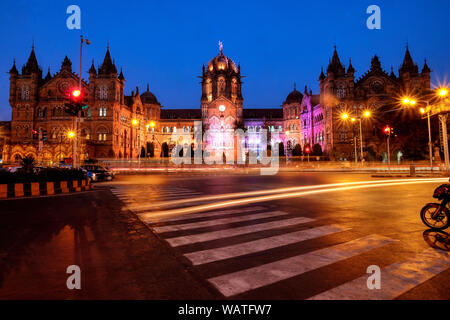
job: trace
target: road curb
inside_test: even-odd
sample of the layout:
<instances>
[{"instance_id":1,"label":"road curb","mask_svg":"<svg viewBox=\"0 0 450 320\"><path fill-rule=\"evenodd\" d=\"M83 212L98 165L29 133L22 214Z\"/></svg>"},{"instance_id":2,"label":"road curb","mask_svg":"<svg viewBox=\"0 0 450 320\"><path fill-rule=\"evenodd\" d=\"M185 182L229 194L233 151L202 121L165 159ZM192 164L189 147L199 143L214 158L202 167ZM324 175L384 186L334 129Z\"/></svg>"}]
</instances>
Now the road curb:
<instances>
[{"instance_id":1,"label":"road curb","mask_svg":"<svg viewBox=\"0 0 450 320\"><path fill-rule=\"evenodd\" d=\"M26 197L35 197L56 195L66 193L72 193L91 190L93 188L88 178L83 180L75 180L51 182L38 182L18 183L0 184L0 199L6 199Z\"/></svg>"}]
</instances>

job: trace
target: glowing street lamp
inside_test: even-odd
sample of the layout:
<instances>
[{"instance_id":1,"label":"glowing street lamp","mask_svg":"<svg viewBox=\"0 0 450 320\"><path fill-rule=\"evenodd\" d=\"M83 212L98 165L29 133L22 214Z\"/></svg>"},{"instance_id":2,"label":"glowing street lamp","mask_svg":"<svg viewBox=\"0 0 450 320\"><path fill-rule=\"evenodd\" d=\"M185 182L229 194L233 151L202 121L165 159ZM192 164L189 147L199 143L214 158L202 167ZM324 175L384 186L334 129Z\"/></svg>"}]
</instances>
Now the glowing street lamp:
<instances>
[{"instance_id":1,"label":"glowing street lamp","mask_svg":"<svg viewBox=\"0 0 450 320\"><path fill-rule=\"evenodd\" d=\"M439 88L438 94L439 92L439 96L444 97L448 95L448 90L445 88L441 88L440 90Z\"/></svg>"},{"instance_id":2,"label":"glowing street lamp","mask_svg":"<svg viewBox=\"0 0 450 320\"><path fill-rule=\"evenodd\" d=\"M69 139L70 138L71 139L75 137L75 132L73 131L68 131L67 135Z\"/></svg>"},{"instance_id":3,"label":"glowing street lamp","mask_svg":"<svg viewBox=\"0 0 450 320\"><path fill-rule=\"evenodd\" d=\"M136 119L132 119L132 125L134 126L138 125L139 121Z\"/></svg>"},{"instance_id":4,"label":"glowing street lamp","mask_svg":"<svg viewBox=\"0 0 450 320\"><path fill-rule=\"evenodd\" d=\"M362 118L360 117L353 117L349 119L353 122L354 122L358 120L359 121L360 129L360 141L361 163L363 160L363 148L362 129ZM363 117L366 118L370 118L371 116L371 111L369 110L365 110L362 114ZM346 120L350 117L348 113L342 113L341 115L341 119ZM356 141L355 144L355 160L357 159L356 148Z\"/></svg>"}]
</instances>

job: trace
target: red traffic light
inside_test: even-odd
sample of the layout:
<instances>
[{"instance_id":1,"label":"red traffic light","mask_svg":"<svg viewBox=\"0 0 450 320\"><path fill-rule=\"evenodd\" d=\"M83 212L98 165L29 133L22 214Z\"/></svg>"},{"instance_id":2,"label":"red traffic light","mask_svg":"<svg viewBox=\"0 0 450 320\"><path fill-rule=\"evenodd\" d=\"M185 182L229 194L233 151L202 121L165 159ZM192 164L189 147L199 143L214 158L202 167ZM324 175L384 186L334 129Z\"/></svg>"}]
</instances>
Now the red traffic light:
<instances>
[{"instance_id":1,"label":"red traffic light","mask_svg":"<svg viewBox=\"0 0 450 320\"><path fill-rule=\"evenodd\" d=\"M305 153L309 154L310 152L310 148L309 147L305 147Z\"/></svg>"},{"instance_id":2,"label":"red traffic light","mask_svg":"<svg viewBox=\"0 0 450 320\"><path fill-rule=\"evenodd\" d=\"M77 89L76 89L72 91L72 96L76 98L77 98L81 95L81 91Z\"/></svg>"},{"instance_id":3,"label":"red traffic light","mask_svg":"<svg viewBox=\"0 0 450 320\"><path fill-rule=\"evenodd\" d=\"M71 101L78 102L82 97L82 93L80 89L76 88L73 88L69 93L69 98Z\"/></svg>"},{"instance_id":4,"label":"red traffic light","mask_svg":"<svg viewBox=\"0 0 450 320\"><path fill-rule=\"evenodd\" d=\"M392 128L388 126L386 126L383 130L386 135L390 135L392 130Z\"/></svg>"}]
</instances>

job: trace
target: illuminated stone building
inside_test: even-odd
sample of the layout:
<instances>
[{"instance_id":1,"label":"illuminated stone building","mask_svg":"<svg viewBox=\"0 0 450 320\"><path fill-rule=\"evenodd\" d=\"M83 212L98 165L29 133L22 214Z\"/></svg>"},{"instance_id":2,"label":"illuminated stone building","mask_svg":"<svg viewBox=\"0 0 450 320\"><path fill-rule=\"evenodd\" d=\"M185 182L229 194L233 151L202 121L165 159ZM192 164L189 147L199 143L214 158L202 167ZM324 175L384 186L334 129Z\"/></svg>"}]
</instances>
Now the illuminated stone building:
<instances>
[{"instance_id":1,"label":"illuminated stone building","mask_svg":"<svg viewBox=\"0 0 450 320\"><path fill-rule=\"evenodd\" d=\"M393 71L389 74L384 71L377 55L372 58L370 70L357 79L351 61L347 68L342 64L335 47L325 74L323 69L319 77L320 93L315 95L306 87L302 94L295 86L287 96L281 107L253 109L244 108L241 68L225 55L221 43L219 53L202 67L200 105L199 109L164 109L148 86L145 92L140 93L138 88L125 96L125 77L122 70L118 71L108 48L101 65L96 68L93 61L88 71L88 81L82 80L82 91L86 93L88 108L82 111L79 135L81 139L81 158L135 159L139 157L154 157L167 156L175 144L190 145L194 142L194 123L201 120L203 131L210 130L204 146L214 153L223 154L228 158L234 150L234 130L245 129L245 151L259 154L269 146L282 142L288 156L297 143L302 147L320 145L324 153L337 160L351 159L354 155L354 142L360 133L348 123L341 123L340 114L345 111L357 117L367 108L374 113L380 110L393 107L392 101L402 93L420 94L430 88L430 70L426 63L420 73L407 47L398 77ZM54 163L65 158L70 158L72 153L72 142L67 134L73 128L72 119L64 110L68 93L78 86L79 76L72 71L72 63L66 56L58 72L51 74L49 69L44 78L33 48L26 63L19 72L14 61L10 72L10 91L9 100L12 112L12 120L1 124L0 144L3 162L16 162L28 154L45 163ZM364 148L378 153L381 142L369 121L363 121ZM268 142L263 141L262 130L268 131ZM39 135L44 139L43 143L39 143Z\"/></svg>"}]
</instances>

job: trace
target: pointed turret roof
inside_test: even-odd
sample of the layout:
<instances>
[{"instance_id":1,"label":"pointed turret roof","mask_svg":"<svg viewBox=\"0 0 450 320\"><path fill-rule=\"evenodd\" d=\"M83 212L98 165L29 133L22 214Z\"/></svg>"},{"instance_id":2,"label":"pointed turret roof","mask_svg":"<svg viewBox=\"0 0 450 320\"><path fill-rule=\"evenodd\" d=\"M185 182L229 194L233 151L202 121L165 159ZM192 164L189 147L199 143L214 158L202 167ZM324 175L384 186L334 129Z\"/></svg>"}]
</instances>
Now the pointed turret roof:
<instances>
[{"instance_id":1,"label":"pointed turret roof","mask_svg":"<svg viewBox=\"0 0 450 320\"><path fill-rule=\"evenodd\" d=\"M9 72L11 74L16 74L17 76L18 72L18 71L16 67L15 58L13 61L13 65Z\"/></svg>"},{"instance_id":2,"label":"pointed turret roof","mask_svg":"<svg viewBox=\"0 0 450 320\"><path fill-rule=\"evenodd\" d=\"M50 66L48 69L48 72L44 79L45 81L49 81L52 77L50 71Z\"/></svg>"},{"instance_id":3,"label":"pointed turret roof","mask_svg":"<svg viewBox=\"0 0 450 320\"><path fill-rule=\"evenodd\" d=\"M374 70L381 70L381 63L377 55L374 55L374 56L371 61L371 68L369 69Z\"/></svg>"},{"instance_id":4,"label":"pointed turret roof","mask_svg":"<svg viewBox=\"0 0 450 320\"><path fill-rule=\"evenodd\" d=\"M319 77L319 80L324 80L325 78L324 72L323 71L323 67L321 67L321 73Z\"/></svg>"},{"instance_id":5,"label":"pointed turret roof","mask_svg":"<svg viewBox=\"0 0 450 320\"><path fill-rule=\"evenodd\" d=\"M37 59L35 54L34 45L32 46L32 50L28 59L27 63L22 68L22 74L24 75L28 75L32 73L37 73L42 75L42 71L38 65Z\"/></svg>"},{"instance_id":6,"label":"pointed turret roof","mask_svg":"<svg viewBox=\"0 0 450 320\"><path fill-rule=\"evenodd\" d=\"M351 57L349 60L349 65L347 71L347 73L355 73L355 69L353 67L351 61Z\"/></svg>"},{"instance_id":7,"label":"pointed turret roof","mask_svg":"<svg viewBox=\"0 0 450 320\"><path fill-rule=\"evenodd\" d=\"M61 70L66 70L70 72L72 72L72 63L68 57L66 56L68 55L66 55L63 61L61 66Z\"/></svg>"},{"instance_id":8,"label":"pointed turret roof","mask_svg":"<svg viewBox=\"0 0 450 320\"><path fill-rule=\"evenodd\" d=\"M92 63L90 68L88 72L90 73L88 74L92 74L96 75L97 73L96 69L94 65L94 59L92 59Z\"/></svg>"},{"instance_id":9,"label":"pointed turret roof","mask_svg":"<svg viewBox=\"0 0 450 320\"><path fill-rule=\"evenodd\" d=\"M100 75L117 74L117 69L111 58L110 52L109 50L109 46L107 46L107 50L102 64L99 68L98 70L98 74Z\"/></svg>"},{"instance_id":10,"label":"pointed turret roof","mask_svg":"<svg viewBox=\"0 0 450 320\"><path fill-rule=\"evenodd\" d=\"M327 73L330 72L337 74L341 74L345 73L345 69L341 63L338 55L336 45L334 46L334 50L332 58L327 68Z\"/></svg>"},{"instance_id":11,"label":"pointed turret roof","mask_svg":"<svg viewBox=\"0 0 450 320\"><path fill-rule=\"evenodd\" d=\"M119 80L124 80L125 79L122 71L122 67L121 67L119 76L118 77Z\"/></svg>"},{"instance_id":12,"label":"pointed turret roof","mask_svg":"<svg viewBox=\"0 0 450 320\"><path fill-rule=\"evenodd\" d=\"M404 58L403 62L399 70L400 73L407 72L414 73L418 73L418 67L414 62L412 58L410 53L408 44L407 44Z\"/></svg>"},{"instance_id":13,"label":"pointed turret roof","mask_svg":"<svg viewBox=\"0 0 450 320\"><path fill-rule=\"evenodd\" d=\"M391 66L391 70L390 75L391 78L396 79L396 76L393 69L393 66Z\"/></svg>"},{"instance_id":14,"label":"pointed turret roof","mask_svg":"<svg viewBox=\"0 0 450 320\"><path fill-rule=\"evenodd\" d=\"M427 60L425 58L424 65L422 70L422 74L426 73L430 73L431 71L431 70L427 64Z\"/></svg>"}]
</instances>

